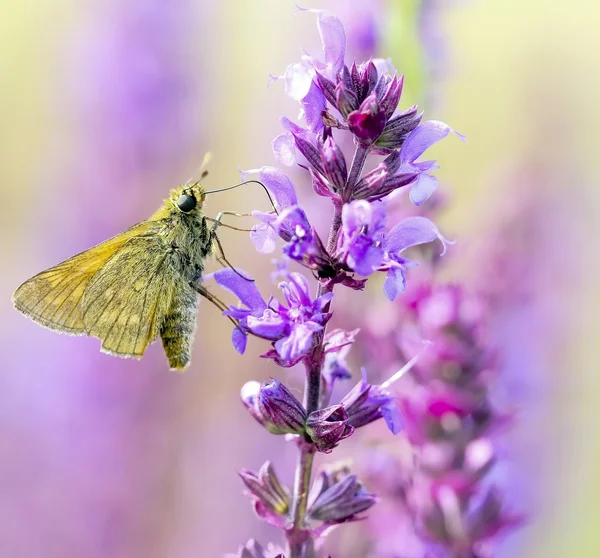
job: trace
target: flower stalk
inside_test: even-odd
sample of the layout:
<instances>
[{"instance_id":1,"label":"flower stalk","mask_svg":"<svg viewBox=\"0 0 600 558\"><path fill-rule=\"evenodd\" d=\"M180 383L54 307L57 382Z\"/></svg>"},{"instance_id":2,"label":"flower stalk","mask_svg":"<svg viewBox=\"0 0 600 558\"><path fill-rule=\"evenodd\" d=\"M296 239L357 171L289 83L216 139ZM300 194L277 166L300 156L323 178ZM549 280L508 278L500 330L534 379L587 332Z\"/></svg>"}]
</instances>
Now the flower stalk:
<instances>
[{"instance_id":1,"label":"flower stalk","mask_svg":"<svg viewBox=\"0 0 600 558\"><path fill-rule=\"evenodd\" d=\"M332 205L333 213L326 242L321 240L286 173L272 166L251 170L268 189L277 207L277 214L253 211L258 223L251 231L252 242L261 253L274 252L280 239L284 242L277 274L285 279L278 284L286 301L262 296L256 284L230 268L212 274L219 285L237 296L241 304L230 307L223 313L237 322L231 338L237 351L244 354L249 335L271 342L271 349L262 355L285 369L301 363L305 366L303 405L280 380L247 383L242 390L242 400L252 417L271 434L285 434L299 449L292 491L280 486L270 467L257 474L245 471L241 476L248 487L258 516L284 531L289 550L284 554L293 558L313 558L323 536L332 527L359 519L377 500L345 465L321 470L312 483L315 453L330 453L357 429L383 418L394 435L402 425L396 398L383 386L369 385L364 370L362 380L337 404L330 402L335 382L352 378L344 359L359 331L327 330L336 285L361 291L372 274L385 273L384 293L392 300L404 290L406 270L413 264L401 254L406 248L439 240L447 244L433 223L424 217L412 217L388 227L385 197L400 188L408 188L411 198L423 204L436 189L435 162L418 160L429 147L452 132L448 126L438 121L422 122L416 107L403 112L398 110L403 82L384 60L345 65L346 37L341 21L327 11L303 9L317 14L325 61L306 56L301 63L289 65L285 73L286 92L300 103L306 128L282 117L284 132L272 142L275 157L283 166L296 164L306 170L315 193ZM287 270L290 262L309 270L318 283L314 297L304 274ZM387 156L374 170L363 172L370 154ZM348 166L343 146L353 143L352 162Z\"/></svg>"}]
</instances>

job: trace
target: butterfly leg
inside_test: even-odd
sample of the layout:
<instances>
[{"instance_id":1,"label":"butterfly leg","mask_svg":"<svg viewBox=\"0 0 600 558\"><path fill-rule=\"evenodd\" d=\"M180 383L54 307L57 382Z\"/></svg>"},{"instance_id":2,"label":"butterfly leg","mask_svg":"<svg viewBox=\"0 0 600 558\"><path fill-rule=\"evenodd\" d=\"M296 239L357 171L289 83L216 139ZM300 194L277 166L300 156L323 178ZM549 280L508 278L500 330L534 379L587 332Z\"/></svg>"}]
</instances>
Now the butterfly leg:
<instances>
[{"instance_id":1,"label":"butterfly leg","mask_svg":"<svg viewBox=\"0 0 600 558\"><path fill-rule=\"evenodd\" d=\"M201 285L196 284L192 283L191 285L194 290L199 294L208 300L212 303L219 309L222 311L228 310L228 305L216 296L209 292L206 288ZM228 318L235 326L239 328L239 324L237 320L236 320L230 316L227 316Z\"/></svg>"},{"instance_id":2,"label":"butterfly leg","mask_svg":"<svg viewBox=\"0 0 600 558\"><path fill-rule=\"evenodd\" d=\"M218 213L216 218L206 217L205 218L213 223L212 232L214 233L218 227L223 227L238 231L245 232L251 232L252 229L239 228L223 222L222 221L223 216L230 215L240 217L250 217L252 214L226 211Z\"/></svg>"}]
</instances>

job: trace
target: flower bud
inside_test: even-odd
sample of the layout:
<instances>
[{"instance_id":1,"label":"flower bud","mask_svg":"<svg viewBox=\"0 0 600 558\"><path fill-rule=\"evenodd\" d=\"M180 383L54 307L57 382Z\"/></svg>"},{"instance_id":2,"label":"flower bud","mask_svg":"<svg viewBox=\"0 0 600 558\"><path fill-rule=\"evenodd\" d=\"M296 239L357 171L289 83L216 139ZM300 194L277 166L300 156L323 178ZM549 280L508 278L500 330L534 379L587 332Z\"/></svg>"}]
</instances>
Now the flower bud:
<instances>
[{"instance_id":1,"label":"flower bud","mask_svg":"<svg viewBox=\"0 0 600 558\"><path fill-rule=\"evenodd\" d=\"M282 383L275 379L271 378L271 380L263 383L259 391L258 402L258 407L262 415L268 418L282 434L300 434L304 432L306 417L306 413L302 405Z\"/></svg>"},{"instance_id":2,"label":"flower bud","mask_svg":"<svg viewBox=\"0 0 600 558\"><path fill-rule=\"evenodd\" d=\"M392 116L398 105L400 98L403 86L404 77L398 78L396 74L383 92L382 96L378 99L381 110L385 113L386 120Z\"/></svg>"},{"instance_id":3,"label":"flower bud","mask_svg":"<svg viewBox=\"0 0 600 558\"><path fill-rule=\"evenodd\" d=\"M375 496L367 493L358 481L356 475L349 475L338 482L329 486L320 492L313 501L308 512L309 517L314 520L319 520L331 523L339 523L353 519L355 515L372 507L376 502Z\"/></svg>"},{"instance_id":4,"label":"flower bud","mask_svg":"<svg viewBox=\"0 0 600 558\"><path fill-rule=\"evenodd\" d=\"M243 469L238 472L253 499L260 501L262 505L275 514L283 516L289 511L289 496L288 492L280 483L276 475L273 466L268 460L261 468L257 474L247 469Z\"/></svg>"},{"instance_id":5,"label":"flower bud","mask_svg":"<svg viewBox=\"0 0 600 558\"><path fill-rule=\"evenodd\" d=\"M270 432L274 434L300 434L304 432L304 426L306 418L306 412L300 403L285 386L275 379L260 384L254 381L248 382L243 386L241 395L242 401L252 416Z\"/></svg>"},{"instance_id":6,"label":"flower bud","mask_svg":"<svg viewBox=\"0 0 600 558\"><path fill-rule=\"evenodd\" d=\"M370 94L363 102L358 109L348 114L347 119L350 130L363 145L370 145L376 141L382 133L385 127L387 118L385 113L379 106L375 94Z\"/></svg>"},{"instance_id":7,"label":"flower bud","mask_svg":"<svg viewBox=\"0 0 600 558\"><path fill-rule=\"evenodd\" d=\"M345 82L340 81L337 85L335 90L336 100L336 106L344 118L346 118L359 107L358 98L352 89L346 86Z\"/></svg>"},{"instance_id":8,"label":"flower bud","mask_svg":"<svg viewBox=\"0 0 600 558\"><path fill-rule=\"evenodd\" d=\"M328 136L325 140L321 149L321 157L326 176L337 191L343 190L346 184L347 176L347 168L344 154L334 141L332 136Z\"/></svg>"},{"instance_id":9,"label":"flower bud","mask_svg":"<svg viewBox=\"0 0 600 558\"><path fill-rule=\"evenodd\" d=\"M354 428L348 423L348 415L345 409L340 405L334 405L311 413L306 422L306 431L316 446L319 452L330 453L335 446L343 439L348 437L354 432Z\"/></svg>"},{"instance_id":10,"label":"flower bud","mask_svg":"<svg viewBox=\"0 0 600 558\"><path fill-rule=\"evenodd\" d=\"M399 149L403 144L405 139L409 133L417 127L423 115L418 113L418 107L415 105L404 112L390 119L387 123L381 135L377 140L375 144L377 148L392 149Z\"/></svg>"},{"instance_id":11,"label":"flower bud","mask_svg":"<svg viewBox=\"0 0 600 558\"><path fill-rule=\"evenodd\" d=\"M370 385L363 379L344 397L341 403L348 415L348 423L355 428L359 428L383 417L382 407L391 401L392 397L380 386Z\"/></svg>"}]
</instances>

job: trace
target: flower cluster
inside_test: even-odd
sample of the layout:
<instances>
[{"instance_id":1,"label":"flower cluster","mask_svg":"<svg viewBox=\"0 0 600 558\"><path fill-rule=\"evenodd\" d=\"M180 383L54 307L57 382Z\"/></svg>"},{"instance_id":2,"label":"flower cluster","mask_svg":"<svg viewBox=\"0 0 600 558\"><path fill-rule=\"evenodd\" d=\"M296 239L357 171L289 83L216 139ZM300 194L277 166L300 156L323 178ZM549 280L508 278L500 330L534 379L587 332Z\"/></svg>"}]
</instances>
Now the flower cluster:
<instances>
[{"instance_id":1,"label":"flower cluster","mask_svg":"<svg viewBox=\"0 0 600 558\"><path fill-rule=\"evenodd\" d=\"M507 419L492 407L488 393L497 370L495 350L489 349L485 325L485 309L480 299L469 295L457 285L435 286L423 284L415 286L402 302L402 323L400 331L395 331L397 347L407 359L418 353L419 359L411 370L400 403L404 424L404 434L410 445L412 457L400 461L389 453L387 467L393 469L396 479L402 479L399 487L396 482L392 491L404 506L422 541L435 556L441 555L480 556L482 545L519 521L518 517L505 511L499 490L487 480L496 460L493 437ZM423 348L422 339L429 341ZM377 477L384 477L379 469Z\"/></svg>"},{"instance_id":2,"label":"flower cluster","mask_svg":"<svg viewBox=\"0 0 600 558\"><path fill-rule=\"evenodd\" d=\"M403 81L384 60L346 64L346 34L341 22L327 11L301 10L315 12L323 49L322 60L305 54L300 62L289 66L282 77L287 93L300 103L303 126L282 117L283 132L272 143L275 159L284 166L299 165L320 201L329 203L333 212L327 239L320 236L287 173L270 165L251 170L270 192L275 212L252 212L258 222L251 231L251 239L258 251L271 254L282 243L282 258L277 264L283 301L262 295L256 285L242 271L225 268L212 274L217 283L239 299L239 305L228 307L224 313L235 322L232 340L237 352L244 353L250 335L270 341L271 347L263 356L286 368L302 363L307 370L303 403L278 379L244 384L241 399L251 415L268 433L282 435L297 445L300 454L293 488L282 485L269 461L257 473L243 469L240 474L259 517L284 531L290 556L311 557L323 534L334 526L357 519L377 501L345 464L321 470L311 487L312 468L315 454L329 453L357 430L382 418L395 435L403 424L400 401L390 390L389 382L377 386L367 382L366 375L337 403L330 403L335 383L352 377L345 359L359 332L340 329L327 332L336 285L360 291L371 277L381 272L384 294L392 301L405 290L408 269L418 264L405 255L410 248L440 240L444 254L448 243L431 220L415 215L394 223L386 207L389 195L405 191L414 205L422 204L437 190L436 161L420 159L428 148L451 133L451 128L439 121L424 121L416 106L399 110ZM266 552L253 540L239 550L239 556L266 556ZM287 268L298 264L312 273L317 287L313 296L305 275ZM350 158L344 152L354 150Z\"/></svg>"}]
</instances>

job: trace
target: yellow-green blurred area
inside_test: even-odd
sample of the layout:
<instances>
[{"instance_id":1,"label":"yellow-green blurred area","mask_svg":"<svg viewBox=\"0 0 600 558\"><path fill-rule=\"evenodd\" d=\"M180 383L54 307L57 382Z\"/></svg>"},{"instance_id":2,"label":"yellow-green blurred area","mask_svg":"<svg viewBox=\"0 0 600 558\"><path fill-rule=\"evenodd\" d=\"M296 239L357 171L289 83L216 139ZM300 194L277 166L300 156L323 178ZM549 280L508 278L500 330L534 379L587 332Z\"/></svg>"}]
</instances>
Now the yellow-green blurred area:
<instances>
[{"instance_id":1,"label":"yellow-green blurred area","mask_svg":"<svg viewBox=\"0 0 600 558\"><path fill-rule=\"evenodd\" d=\"M230 344L231 327L218 310L202 300L192 364L184 376L169 371L160 345L153 346L141 361L123 361L99 352L99 340L60 335L35 325L12 308L10 294L24 279L150 216L173 186L192 176L206 151L214 153L206 188L229 186L239 181L239 170L275 164L270 141L281 132L279 116L297 117L298 104L285 96L282 82L266 83L301 55L301 47L320 54L314 14L297 15L292 1L209 1L26 0L5 3L0 20L0 203L2 250L0 285L0 558L219 557L253 536L279 542L279 534L255 518L236 473L242 466L257 469L267 458L279 465L283 479L291 484L295 449L257 427L238 400L243 382L286 374L300 387L302 371L284 371L257 357L267 346L253 339L245 356L238 355ZM532 280L538 317L520 334L520 342L537 346L532 371L510 381L522 383L536 412L517 411L509 438L514 443L499 459L512 460L519 482L535 493L535 503L520 501L518 489L509 497L512 508L530 513L523 529L509 540L501 556L594 558L599 556L600 381L597 376L598 288L599 156L600 39L598 2L506 1L475 0L438 3L444 58L443 75L433 83L419 69L423 54L414 25L415 2L391 0L371 7L385 11L381 52L408 76L402 105L423 101L426 118L443 120L468 137L465 145L451 137L433 148L448 204L439 221L445 235L458 240L451 278L472 282L481 277L486 243L497 241L508 256L514 253L519 273L508 274L507 290ZM246 233L224 231L222 238L228 258L267 286L272 258L255 252ZM206 210L212 217L221 210L269 209L260 189L247 187L210 197ZM310 7L332 9L348 20L362 1L313 2Z\"/></svg>"}]
</instances>

